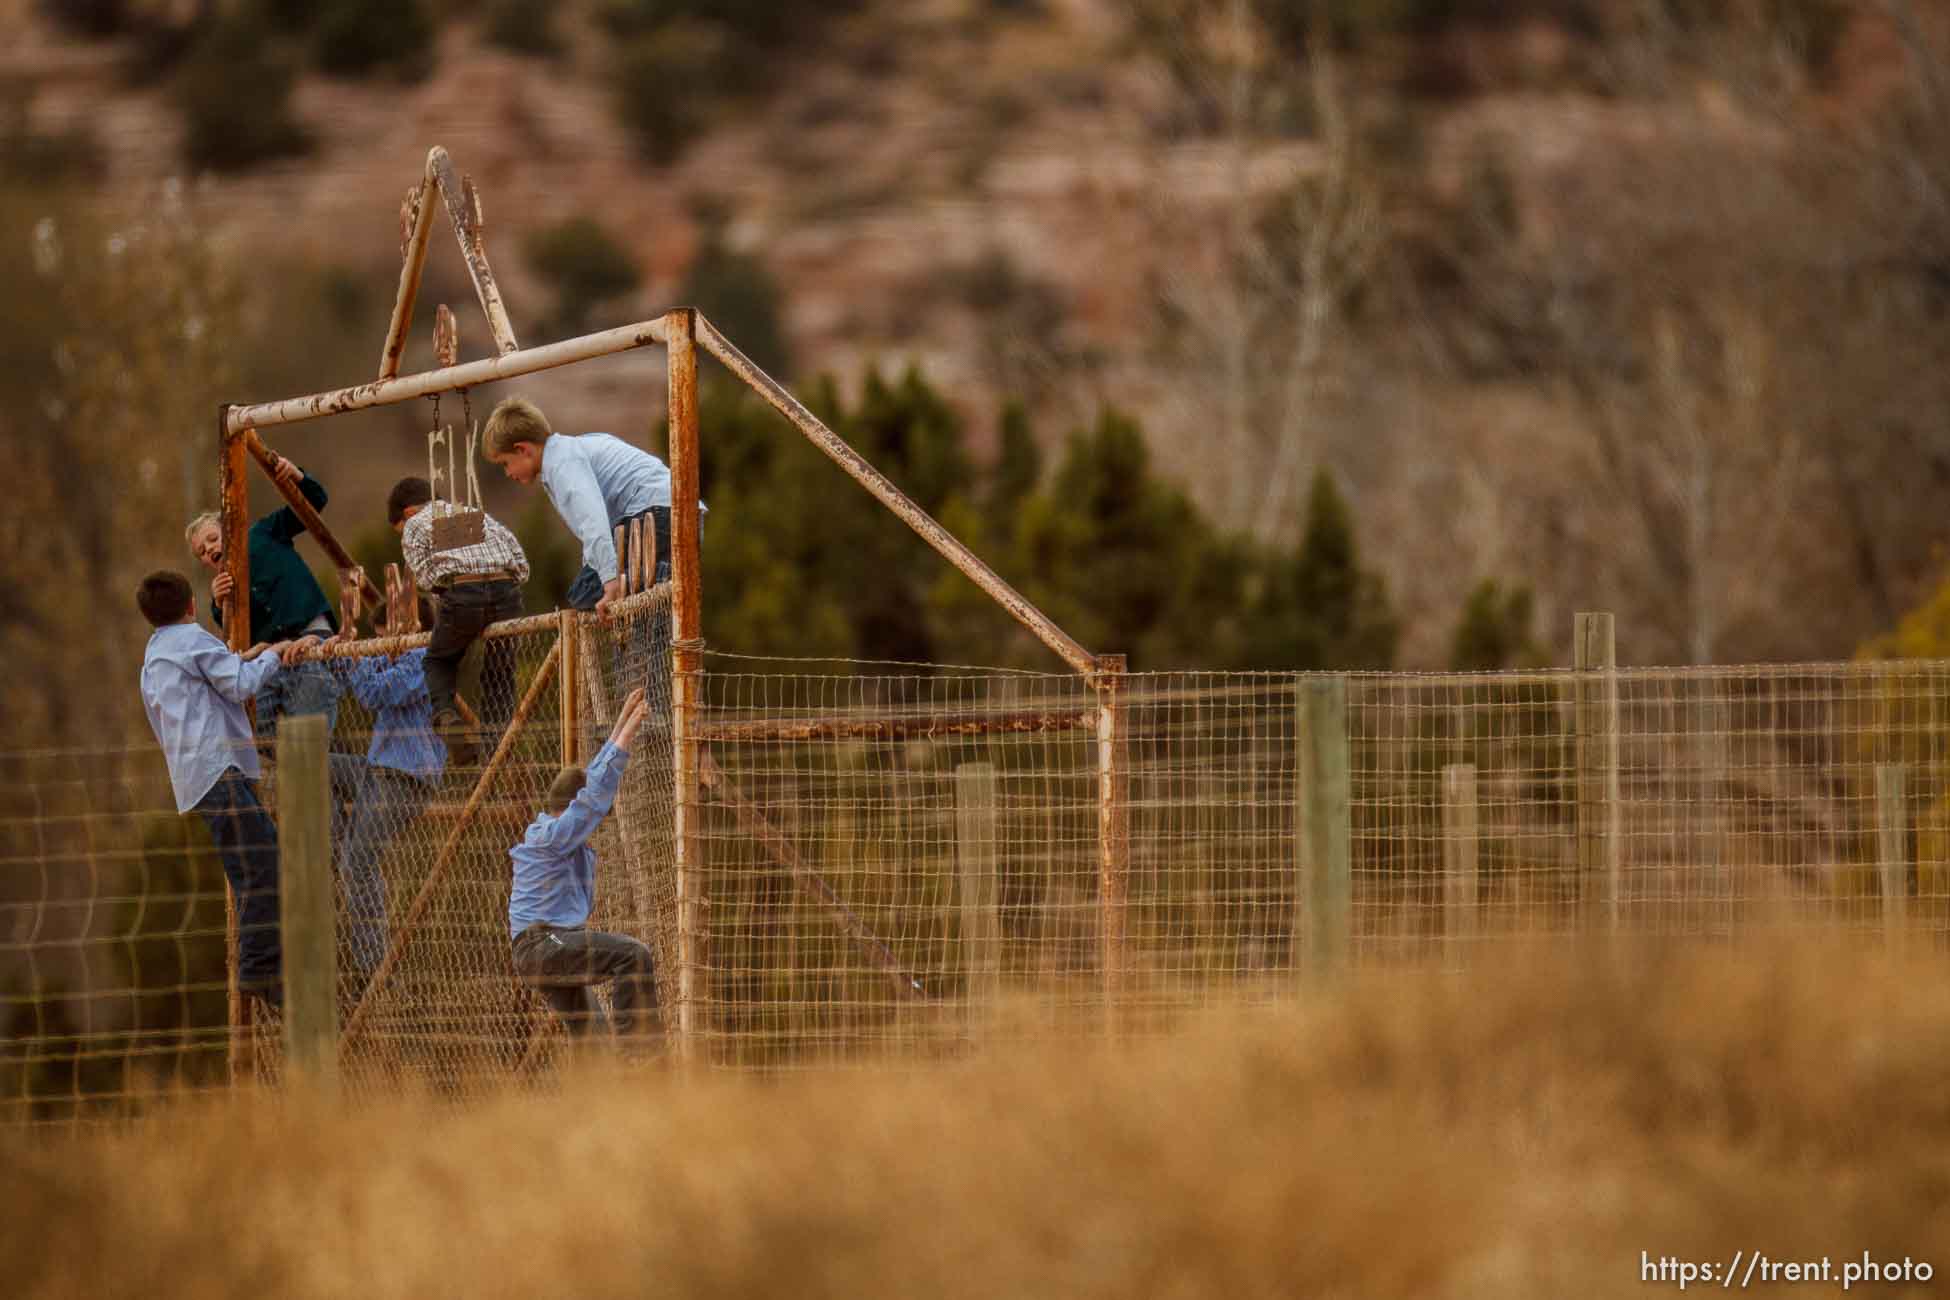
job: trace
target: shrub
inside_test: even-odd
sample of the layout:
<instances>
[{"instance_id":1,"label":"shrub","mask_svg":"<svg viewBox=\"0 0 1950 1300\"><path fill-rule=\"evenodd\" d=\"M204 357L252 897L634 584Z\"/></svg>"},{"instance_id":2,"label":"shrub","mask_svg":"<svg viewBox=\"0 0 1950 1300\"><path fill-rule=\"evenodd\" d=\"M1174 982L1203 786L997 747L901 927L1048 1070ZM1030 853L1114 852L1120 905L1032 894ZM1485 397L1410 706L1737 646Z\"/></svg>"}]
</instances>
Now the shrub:
<instances>
[{"instance_id":1,"label":"shrub","mask_svg":"<svg viewBox=\"0 0 1950 1300\"><path fill-rule=\"evenodd\" d=\"M484 11L483 35L489 44L520 55L535 57L550 57L561 53L565 46L555 23L556 11L552 5L533 3L529 0L490 0Z\"/></svg>"},{"instance_id":2,"label":"shrub","mask_svg":"<svg viewBox=\"0 0 1950 1300\"><path fill-rule=\"evenodd\" d=\"M310 148L311 139L291 111L289 98L295 71L294 62L275 49L260 21L246 12L212 23L193 45L176 84L176 98L185 123L184 154L191 166L229 172L245 170L272 159L303 153Z\"/></svg>"},{"instance_id":3,"label":"shrub","mask_svg":"<svg viewBox=\"0 0 1950 1300\"><path fill-rule=\"evenodd\" d=\"M121 34L128 27L130 19L130 0L41 0L40 9L61 28L84 38L103 39Z\"/></svg>"},{"instance_id":4,"label":"shrub","mask_svg":"<svg viewBox=\"0 0 1950 1300\"><path fill-rule=\"evenodd\" d=\"M318 12L314 36L314 58L319 69L331 76L361 78L387 74L409 82L422 79L432 70L436 28L423 0L339 0Z\"/></svg>"},{"instance_id":5,"label":"shrub","mask_svg":"<svg viewBox=\"0 0 1950 1300\"><path fill-rule=\"evenodd\" d=\"M532 271L553 289L555 296L555 318L551 323L556 331L564 335L580 332L592 311L600 304L634 291L641 283L640 272L627 252L593 219L581 215L532 233L524 243L524 255Z\"/></svg>"},{"instance_id":6,"label":"shrub","mask_svg":"<svg viewBox=\"0 0 1950 1300\"><path fill-rule=\"evenodd\" d=\"M707 216L704 238L679 291L679 301L696 307L755 364L776 378L785 379L791 375L791 357L781 318L781 289L761 260L732 248L724 241L721 223Z\"/></svg>"},{"instance_id":7,"label":"shrub","mask_svg":"<svg viewBox=\"0 0 1950 1300\"><path fill-rule=\"evenodd\" d=\"M706 121L709 104L740 85L743 64L726 33L712 25L676 24L633 38L622 47L611 74L618 118L632 132L646 160L658 165L671 163Z\"/></svg>"}]
</instances>

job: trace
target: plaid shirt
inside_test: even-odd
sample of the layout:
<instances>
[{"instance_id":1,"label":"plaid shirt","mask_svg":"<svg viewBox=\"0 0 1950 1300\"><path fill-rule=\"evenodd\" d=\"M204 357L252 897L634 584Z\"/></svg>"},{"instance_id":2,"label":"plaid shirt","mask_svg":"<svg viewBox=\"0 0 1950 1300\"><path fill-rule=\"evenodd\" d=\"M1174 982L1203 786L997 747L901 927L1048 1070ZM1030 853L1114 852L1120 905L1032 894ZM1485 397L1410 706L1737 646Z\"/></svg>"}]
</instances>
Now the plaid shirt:
<instances>
[{"instance_id":1,"label":"plaid shirt","mask_svg":"<svg viewBox=\"0 0 1950 1300\"><path fill-rule=\"evenodd\" d=\"M517 582L525 582L531 572L523 550L513 533L495 519L481 512L484 536L480 542L445 551L434 549L433 522L440 517L467 513L467 509L445 500L433 500L408 519L401 534L404 557L417 585L424 590L439 590L458 577L503 575Z\"/></svg>"}]
</instances>

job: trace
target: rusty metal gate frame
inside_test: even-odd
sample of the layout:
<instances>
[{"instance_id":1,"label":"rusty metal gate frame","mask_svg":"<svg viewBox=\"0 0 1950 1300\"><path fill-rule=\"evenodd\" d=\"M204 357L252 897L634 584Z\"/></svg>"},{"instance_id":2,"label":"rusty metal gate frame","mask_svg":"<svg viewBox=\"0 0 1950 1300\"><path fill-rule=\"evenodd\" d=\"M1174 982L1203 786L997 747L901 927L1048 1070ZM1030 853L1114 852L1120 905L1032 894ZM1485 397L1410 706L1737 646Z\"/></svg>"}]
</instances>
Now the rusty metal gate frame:
<instances>
[{"instance_id":1,"label":"rusty metal gate frame","mask_svg":"<svg viewBox=\"0 0 1950 1300\"><path fill-rule=\"evenodd\" d=\"M676 307L654 318L525 350L518 344L487 259L482 205L470 177L459 176L445 149L436 145L400 210L402 271L377 377L367 383L264 403L219 405L218 418L225 565L233 580L224 615L232 645L242 650L249 637L246 464L253 458L270 468L258 431L510 379L657 344L665 347L672 484L673 742L675 753L679 1053L694 1060L701 1032L700 967L706 936L697 809L707 761L699 711L703 645L699 559L699 447L697 349L700 345L921 538L1085 679L1098 698L1093 721L1098 741L1099 867L1102 972L1106 999L1114 1006L1123 981L1128 877L1128 827L1124 655L1093 655L1060 628L727 339L693 307ZM435 209L433 191L439 191L495 343L495 355L405 376L398 373L424 267ZM355 582L352 560L314 513L302 512L340 571L342 585ZM233 1077L249 1026L235 981L234 916L231 1009ZM366 599L382 600L367 581L357 586ZM376 641L360 644L364 653L382 652ZM296 506L303 499L279 484Z\"/></svg>"}]
</instances>

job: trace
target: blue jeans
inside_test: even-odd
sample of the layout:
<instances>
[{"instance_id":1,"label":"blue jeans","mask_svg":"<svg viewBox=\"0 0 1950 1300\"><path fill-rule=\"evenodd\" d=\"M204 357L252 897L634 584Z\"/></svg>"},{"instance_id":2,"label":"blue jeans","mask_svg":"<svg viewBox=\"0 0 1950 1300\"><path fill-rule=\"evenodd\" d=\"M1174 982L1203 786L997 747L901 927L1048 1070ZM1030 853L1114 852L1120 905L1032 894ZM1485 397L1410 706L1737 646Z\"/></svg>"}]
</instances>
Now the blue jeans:
<instances>
[{"instance_id":1,"label":"blue jeans","mask_svg":"<svg viewBox=\"0 0 1950 1300\"><path fill-rule=\"evenodd\" d=\"M259 689L255 698L256 730L260 744L268 743L275 734L275 720L281 716L323 715L327 719L328 737L335 724L337 708L344 689L331 667L322 661L309 660L278 672ZM327 754L331 788L331 832L334 845L343 844L349 818L349 808L359 797L364 761L356 755L335 752Z\"/></svg>"},{"instance_id":2,"label":"blue jeans","mask_svg":"<svg viewBox=\"0 0 1950 1300\"><path fill-rule=\"evenodd\" d=\"M281 955L278 839L275 825L260 803L254 784L235 767L229 768L195 806L209 830L236 900L239 933L238 978L243 989L277 1001L281 989Z\"/></svg>"},{"instance_id":3,"label":"blue jeans","mask_svg":"<svg viewBox=\"0 0 1950 1300\"><path fill-rule=\"evenodd\" d=\"M625 526L636 519L647 519L653 527L657 562L651 585L667 581L670 575L671 537L670 508L658 506L618 521ZM593 568L585 565L579 572L569 588L565 599L569 608L581 611L593 611L603 592L603 583ZM627 572L629 561L626 531L626 546L618 555L619 572Z\"/></svg>"},{"instance_id":4,"label":"blue jeans","mask_svg":"<svg viewBox=\"0 0 1950 1300\"><path fill-rule=\"evenodd\" d=\"M340 874L345 906L345 928L353 969L368 978L384 957L388 939L385 879L380 867L389 844L418 818L434 793L434 787L406 773L389 768L367 767L358 802L352 815L349 839L341 853Z\"/></svg>"},{"instance_id":5,"label":"blue jeans","mask_svg":"<svg viewBox=\"0 0 1950 1300\"><path fill-rule=\"evenodd\" d=\"M283 715L298 716L323 713L327 720L328 732L333 728L343 687L329 665L319 660L309 660L275 673L258 691L255 700L257 733L261 741L273 735L275 719Z\"/></svg>"},{"instance_id":6,"label":"blue jeans","mask_svg":"<svg viewBox=\"0 0 1950 1300\"><path fill-rule=\"evenodd\" d=\"M663 679L669 675L668 650L670 638L670 613L667 604L654 611L649 618L640 620L633 636L617 638L613 669L624 694L631 686L626 670L629 658L633 656L646 666L646 679ZM640 514L620 521L627 525L632 519L648 518L654 528L655 554L659 557L651 585L667 582L670 577L670 508L652 507ZM603 584L593 567L583 566L565 596L569 607L581 611L593 610L602 594ZM620 571L627 571L628 555L619 552ZM663 691L652 689L652 698L660 698Z\"/></svg>"}]
</instances>

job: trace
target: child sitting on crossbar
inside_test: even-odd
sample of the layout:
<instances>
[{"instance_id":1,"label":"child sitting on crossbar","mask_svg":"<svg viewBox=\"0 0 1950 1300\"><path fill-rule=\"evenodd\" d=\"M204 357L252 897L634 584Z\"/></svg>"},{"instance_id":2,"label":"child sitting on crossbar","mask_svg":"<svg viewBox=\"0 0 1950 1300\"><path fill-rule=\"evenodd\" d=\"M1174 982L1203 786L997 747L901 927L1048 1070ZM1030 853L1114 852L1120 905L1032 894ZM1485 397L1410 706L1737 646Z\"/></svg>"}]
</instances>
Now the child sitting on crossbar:
<instances>
[{"instance_id":1,"label":"child sitting on crossbar","mask_svg":"<svg viewBox=\"0 0 1950 1300\"><path fill-rule=\"evenodd\" d=\"M495 622L519 617L524 609L522 587L531 572L522 547L511 531L484 512L434 498L430 481L410 476L397 482L388 497L388 521L401 537L403 555L420 590L433 596L435 616L424 664L426 684L434 729L446 746L449 762L465 767L476 757L476 738L463 725L454 700L460 665L469 647ZM486 642L481 671L481 721L494 738L509 724L514 709L516 682L513 643L504 639Z\"/></svg>"}]
</instances>

